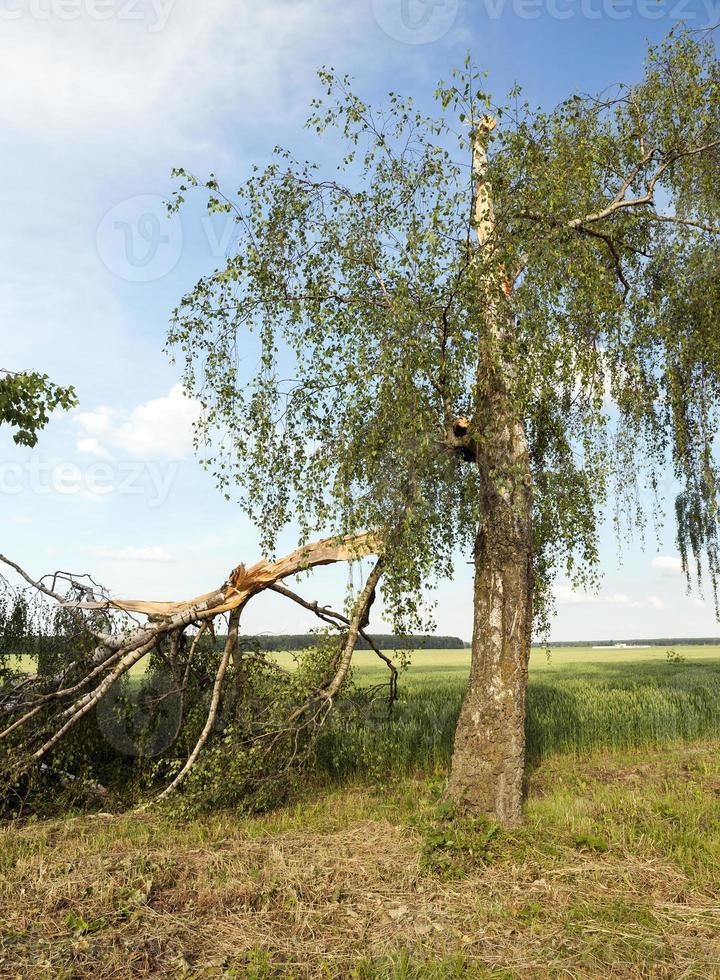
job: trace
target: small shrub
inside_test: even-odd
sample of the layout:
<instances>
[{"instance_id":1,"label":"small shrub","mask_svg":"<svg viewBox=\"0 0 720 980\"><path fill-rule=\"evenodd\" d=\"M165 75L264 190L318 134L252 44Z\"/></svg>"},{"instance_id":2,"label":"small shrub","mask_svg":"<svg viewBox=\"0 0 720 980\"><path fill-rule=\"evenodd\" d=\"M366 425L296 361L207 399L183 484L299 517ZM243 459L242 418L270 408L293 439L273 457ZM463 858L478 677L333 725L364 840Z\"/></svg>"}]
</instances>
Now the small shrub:
<instances>
[{"instance_id":1,"label":"small shrub","mask_svg":"<svg viewBox=\"0 0 720 980\"><path fill-rule=\"evenodd\" d=\"M596 835L584 833L575 835L574 840L574 846L581 851L590 851L600 853L605 853L610 849L607 840L601 835Z\"/></svg>"}]
</instances>

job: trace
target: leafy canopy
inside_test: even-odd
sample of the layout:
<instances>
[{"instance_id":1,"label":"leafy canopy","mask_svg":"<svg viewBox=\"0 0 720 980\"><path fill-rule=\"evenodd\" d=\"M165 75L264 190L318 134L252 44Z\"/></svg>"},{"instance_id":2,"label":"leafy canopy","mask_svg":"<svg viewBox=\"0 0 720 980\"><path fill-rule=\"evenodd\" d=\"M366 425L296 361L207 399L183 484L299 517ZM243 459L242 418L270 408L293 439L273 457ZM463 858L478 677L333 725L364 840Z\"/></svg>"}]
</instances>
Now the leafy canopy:
<instances>
[{"instance_id":1,"label":"leafy canopy","mask_svg":"<svg viewBox=\"0 0 720 980\"><path fill-rule=\"evenodd\" d=\"M171 208L179 208L192 188L205 188L209 213L227 213L236 221L237 241L224 266L200 280L175 311L168 344L184 360L185 382L207 408L198 438L208 444L208 462L228 496L236 491L271 552L278 533L293 517L304 535L329 528L340 533L377 527L394 540L385 591L396 610L427 579L450 572L453 553L468 548L482 516L479 469L454 452L450 435L455 417L465 416L479 444L478 418L487 383L486 282L511 290L513 326L493 355L499 363L512 362L511 409L523 422L529 439L534 490L537 596L540 613L554 572L561 566L578 581L593 577L597 561L597 529L611 488L618 494L620 513L643 525L640 488L656 488L669 465L682 488L677 499L678 538L684 561L706 554L713 584L718 578L718 472L713 456L720 391L720 179L720 73L713 43L680 32L649 51L642 80L592 97L574 95L551 111L531 110L516 91L497 106L470 60L436 91L437 114L423 115L410 99L393 93L380 109L364 103L332 69L319 73L326 95L314 103L308 125L320 135L334 130L340 159L335 170L298 160L279 147L266 169L256 169L234 194L225 195L212 175L204 184L184 170ZM497 224L482 249L474 237L472 142L487 112L499 121L487 138L488 172Z\"/></svg>"},{"instance_id":2,"label":"leafy canopy","mask_svg":"<svg viewBox=\"0 0 720 980\"><path fill-rule=\"evenodd\" d=\"M61 387L51 382L47 375L34 372L14 372L0 371L0 425L8 424L15 430L13 439L16 444L32 447L36 445L39 431L45 427L52 412L57 408L68 410L78 404L74 387Z\"/></svg>"}]
</instances>

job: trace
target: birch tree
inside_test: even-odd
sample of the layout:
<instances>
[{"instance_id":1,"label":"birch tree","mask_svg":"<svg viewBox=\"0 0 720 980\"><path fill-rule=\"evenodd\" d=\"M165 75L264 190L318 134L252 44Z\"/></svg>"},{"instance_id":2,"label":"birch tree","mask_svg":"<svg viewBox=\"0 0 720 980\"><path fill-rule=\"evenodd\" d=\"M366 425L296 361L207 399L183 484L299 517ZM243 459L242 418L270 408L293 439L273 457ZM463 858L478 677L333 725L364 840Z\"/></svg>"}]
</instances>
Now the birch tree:
<instances>
[{"instance_id":1,"label":"birch tree","mask_svg":"<svg viewBox=\"0 0 720 980\"><path fill-rule=\"evenodd\" d=\"M222 490L239 500L260 528L266 555L272 556L280 529L296 521L302 543L319 532L343 536L371 532L382 544L382 589L386 611L407 629L420 622L422 589L471 554L475 565L472 666L455 742L449 792L460 807L512 826L521 821L526 683L531 634L549 621L553 579L560 570L581 586L597 584L599 524L613 499L620 525L645 525L644 494L674 512L685 573L704 571L715 593L718 576L718 472L714 453L720 392L720 179L720 73L712 41L680 33L649 50L641 79L592 96L574 94L550 111L531 109L516 91L498 103L470 60L436 91L437 111L428 115L397 93L375 108L356 95L349 80L328 69L319 73L324 95L313 105L308 127L337 151L337 166L302 162L284 148L233 191L179 170L175 210L191 192L206 194L209 213L230 216L238 235L227 259L181 300L169 332L169 346L183 364L186 387L206 406L198 437ZM674 499L659 491L668 472L676 483ZM346 648L339 661L342 674L352 652Z\"/></svg>"}]
</instances>

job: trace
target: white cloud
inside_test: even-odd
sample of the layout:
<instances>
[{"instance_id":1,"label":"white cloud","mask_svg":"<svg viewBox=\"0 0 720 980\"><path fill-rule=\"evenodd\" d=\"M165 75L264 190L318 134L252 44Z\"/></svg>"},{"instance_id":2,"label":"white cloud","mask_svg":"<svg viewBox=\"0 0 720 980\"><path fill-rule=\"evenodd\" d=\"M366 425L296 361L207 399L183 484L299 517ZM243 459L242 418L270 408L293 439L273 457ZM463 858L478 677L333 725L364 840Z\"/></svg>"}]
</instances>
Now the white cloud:
<instances>
[{"instance_id":1,"label":"white cloud","mask_svg":"<svg viewBox=\"0 0 720 980\"><path fill-rule=\"evenodd\" d=\"M78 438L77 447L79 452L109 457L111 448L120 450L132 457L140 459L158 458L176 460L186 457L192 452L193 426L200 414L199 401L186 397L182 385L176 384L167 395L139 405L129 412L108 406L100 406L94 411L76 413L74 420L84 434Z\"/></svg>"},{"instance_id":2,"label":"white cloud","mask_svg":"<svg viewBox=\"0 0 720 980\"><path fill-rule=\"evenodd\" d=\"M627 608L642 608L645 604L639 600L634 600L624 593L616 593L598 594L576 591L568 586L558 586L555 590L555 596L558 603L570 605L575 604L605 604L619 606Z\"/></svg>"},{"instance_id":3,"label":"white cloud","mask_svg":"<svg viewBox=\"0 0 720 980\"><path fill-rule=\"evenodd\" d=\"M680 573L682 570L682 563L679 556L665 555L658 555L653 558L651 562L651 567L667 573Z\"/></svg>"},{"instance_id":4,"label":"white cloud","mask_svg":"<svg viewBox=\"0 0 720 980\"><path fill-rule=\"evenodd\" d=\"M658 610L663 610L666 608L664 603L662 599L655 595L651 595L648 599L648 603L654 608Z\"/></svg>"},{"instance_id":5,"label":"white cloud","mask_svg":"<svg viewBox=\"0 0 720 980\"><path fill-rule=\"evenodd\" d=\"M644 605L643 601L631 599L627 594L621 593L616 593L600 597L601 601L614 605L622 606L628 608L642 608Z\"/></svg>"},{"instance_id":6,"label":"white cloud","mask_svg":"<svg viewBox=\"0 0 720 980\"><path fill-rule=\"evenodd\" d=\"M258 105L263 101L284 104L296 97L297 80L287 76L299 60L309 66L323 62L318 53L332 41L335 52L353 36L352 28L362 14L369 30L376 28L368 11L358 11L323 0L266 0L262 3L238 3L232 0L76 0L18 0L13 4L0 3L0 81L4 95L0 103L0 122L22 129L44 132L55 129L91 132L95 140L112 119L115 131L128 124L135 129L161 122L157 135L233 102L249 100ZM63 16L62 7L75 6L73 16Z\"/></svg>"},{"instance_id":7,"label":"white cloud","mask_svg":"<svg viewBox=\"0 0 720 980\"><path fill-rule=\"evenodd\" d=\"M79 453L86 455L92 455L111 460L112 456L105 447L100 444L96 438L92 437L84 437L77 440L76 448Z\"/></svg>"},{"instance_id":8,"label":"white cloud","mask_svg":"<svg viewBox=\"0 0 720 980\"><path fill-rule=\"evenodd\" d=\"M99 549L94 553L100 558L113 561L125 561L147 563L166 563L175 561L174 557L163 548L159 546L136 547L128 546L120 549Z\"/></svg>"},{"instance_id":9,"label":"white cloud","mask_svg":"<svg viewBox=\"0 0 720 980\"><path fill-rule=\"evenodd\" d=\"M578 592L567 586L558 586L555 590L555 597L558 603L565 604L594 604L599 602L599 597L594 594L582 592Z\"/></svg>"}]
</instances>

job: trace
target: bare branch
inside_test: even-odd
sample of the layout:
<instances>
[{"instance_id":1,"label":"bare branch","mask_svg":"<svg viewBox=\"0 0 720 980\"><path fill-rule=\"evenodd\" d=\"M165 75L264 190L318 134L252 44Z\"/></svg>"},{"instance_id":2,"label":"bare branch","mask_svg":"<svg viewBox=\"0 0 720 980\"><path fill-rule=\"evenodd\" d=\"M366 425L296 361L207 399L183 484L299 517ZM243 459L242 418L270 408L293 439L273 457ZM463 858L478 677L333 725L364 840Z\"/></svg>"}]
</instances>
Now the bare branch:
<instances>
[{"instance_id":1,"label":"bare branch","mask_svg":"<svg viewBox=\"0 0 720 980\"><path fill-rule=\"evenodd\" d=\"M684 218L674 215L664 215L653 212L642 212L642 218L646 220L664 223L668 223L690 227L712 234L720 235L720 226L710 224L692 219Z\"/></svg>"},{"instance_id":2,"label":"bare branch","mask_svg":"<svg viewBox=\"0 0 720 980\"><path fill-rule=\"evenodd\" d=\"M58 580L65 582L82 595L90 595L95 599L93 589L102 589L89 575L76 576L71 573L59 570L38 580L33 579L20 565L4 555L0 554L0 563L4 564L11 568L29 585L38 592L52 599L63 606L67 605L67 596L55 591ZM97 631L88 626L91 633L103 641L108 635L101 631ZM47 586L43 581L48 578L52 578L52 586ZM91 584L82 583L81 578L87 578Z\"/></svg>"},{"instance_id":3,"label":"bare branch","mask_svg":"<svg viewBox=\"0 0 720 980\"><path fill-rule=\"evenodd\" d=\"M322 620L338 629L350 625L350 621L344 614L331 610L328 606L320 607L317 601L309 602L286 587L276 584L270 589L290 599L316 615ZM387 666L391 674L390 687L390 702L397 700L397 693L398 671L391 659L386 656L379 648L370 635L361 628L359 634L368 644L373 651Z\"/></svg>"},{"instance_id":4,"label":"bare branch","mask_svg":"<svg viewBox=\"0 0 720 980\"><path fill-rule=\"evenodd\" d=\"M618 192L607 206L599 211L575 218L567 222L567 227L573 229L603 220L619 210L630 208L634 208L653 203L653 197L655 188L662 175L677 161L701 154L720 146L720 140L713 140L703 145L673 152L666 154L654 173L647 181L645 194L634 198L626 199L624 195L632 180L627 178ZM651 159L658 152L654 150L645 156L643 164Z\"/></svg>"}]
</instances>

